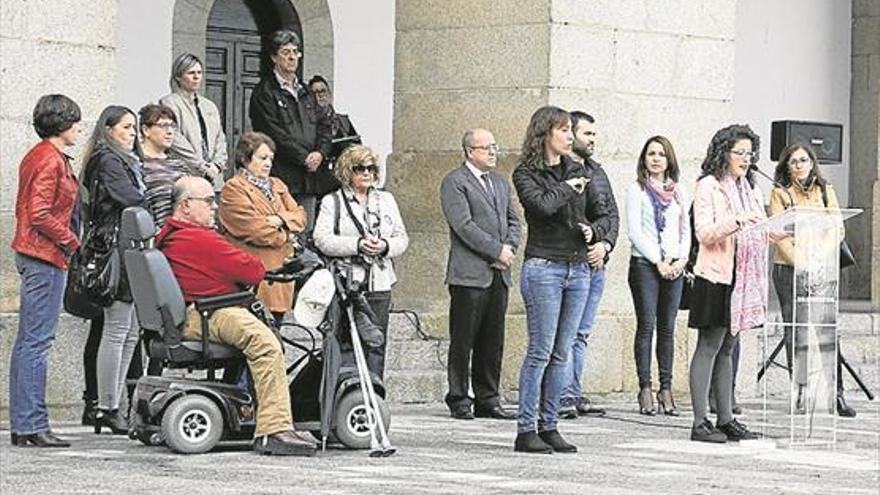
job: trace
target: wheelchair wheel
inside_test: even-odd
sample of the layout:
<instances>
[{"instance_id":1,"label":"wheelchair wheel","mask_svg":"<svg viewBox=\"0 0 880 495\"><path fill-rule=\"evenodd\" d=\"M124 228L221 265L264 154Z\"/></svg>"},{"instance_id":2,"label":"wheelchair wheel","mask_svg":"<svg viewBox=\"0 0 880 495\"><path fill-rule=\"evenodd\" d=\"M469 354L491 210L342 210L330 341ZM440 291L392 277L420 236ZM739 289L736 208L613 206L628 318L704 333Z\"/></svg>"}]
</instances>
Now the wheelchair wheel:
<instances>
[{"instance_id":1,"label":"wheelchair wheel","mask_svg":"<svg viewBox=\"0 0 880 495\"><path fill-rule=\"evenodd\" d=\"M352 449L365 449L370 448L370 433L368 425L367 409L364 405L359 387L355 388L345 394L336 407L334 422L336 426L334 430L335 435L341 444ZM383 398L377 396L377 401L384 425L387 433L390 426L390 412Z\"/></svg>"},{"instance_id":2,"label":"wheelchair wheel","mask_svg":"<svg viewBox=\"0 0 880 495\"><path fill-rule=\"evenodd\" d=\"M204 453L214 448L221 438L224 430L224 420L221 412L215 403L206 397L199 395L187 395L169 404L163 416L161 425L162 437L170 448L176 452L186 454Z\"/></svg>"}]
</instances>

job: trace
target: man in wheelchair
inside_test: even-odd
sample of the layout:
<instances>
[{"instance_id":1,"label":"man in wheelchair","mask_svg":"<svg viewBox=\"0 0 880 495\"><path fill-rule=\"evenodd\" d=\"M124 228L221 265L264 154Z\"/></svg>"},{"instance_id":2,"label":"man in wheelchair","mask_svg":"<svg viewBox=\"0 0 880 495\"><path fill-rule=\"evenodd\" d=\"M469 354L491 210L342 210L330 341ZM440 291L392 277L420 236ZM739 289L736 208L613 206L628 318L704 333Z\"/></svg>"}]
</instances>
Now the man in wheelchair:
<instances>
[{"instance_id":1,"label":"man in wheelchair","mask_svg":"<svg viewBox=\"0 0 880 495\"><path fill-rule=\"evenodd\" d=\"M181 335L184 340L199 340L201 336L201 318L193 304L199 298L228 294L241 291L243 286L254 286L262 280L265 272L261 262L255 257L235 247L214 229L217 206L212 185L204 179L195 177L183 177L174 184L174 214L156 238L157 246L166 257L177 280L187 305L186 324ZM283 350L280 342L271 329L245 307L227 307L214 311L209 320L209 340L237 347L245 356L254 381L258 405L254 445L254 450L260 454L279 455L315 455L316 445L304 436L293 430L291 407Z\"/></svg>"}]
</instances>

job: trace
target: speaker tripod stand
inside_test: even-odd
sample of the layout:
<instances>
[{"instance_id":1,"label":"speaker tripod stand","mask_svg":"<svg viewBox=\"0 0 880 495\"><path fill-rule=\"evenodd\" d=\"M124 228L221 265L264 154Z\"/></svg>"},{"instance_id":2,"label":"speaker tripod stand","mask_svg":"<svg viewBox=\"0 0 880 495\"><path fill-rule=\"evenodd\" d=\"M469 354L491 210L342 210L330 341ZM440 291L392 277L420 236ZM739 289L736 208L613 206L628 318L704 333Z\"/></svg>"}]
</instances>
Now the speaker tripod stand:
<instances>
[{"instance_id":1,"label":"speaker tripod stand","mask_svg":"<svg viewBox=\"0 0 880 495\"><path fill-rule=\"evenodd\" d=\"M770 366L776 366L787 370L791 377L792 371L791 356L786 352L787 363L783 365L775 360L777 355L781 352L786 343L787 337L783 337L763 364L757 374L757 381L760 381ZM869 401L874 401L874 396L857 373L847 361L837 345L838 381L843 380L840 375L841 367L846 369L849 374L857 384Z\"/></svg>"}]
</instances>

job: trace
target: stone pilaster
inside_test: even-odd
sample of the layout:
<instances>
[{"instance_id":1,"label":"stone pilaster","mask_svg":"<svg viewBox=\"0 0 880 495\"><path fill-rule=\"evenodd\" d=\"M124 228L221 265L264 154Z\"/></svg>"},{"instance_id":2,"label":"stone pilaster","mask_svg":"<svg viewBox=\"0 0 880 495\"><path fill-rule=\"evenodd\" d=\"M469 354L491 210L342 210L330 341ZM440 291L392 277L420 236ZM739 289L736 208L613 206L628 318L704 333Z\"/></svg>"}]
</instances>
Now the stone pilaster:
<instances>
[{"instance_id":1,"label":"stone pilaster","mask_svg":"<svg viewBox=\"0 0 880 495\"><path fill-rule=\"evenodd\" d=\"M12 252L8 248L14 229L14 214L19 163L29 148L39 140L31 125L33 107L40 96L50 93L62 93L74 99L83 110L81 144L88 138L91 125L105 105L107 96L115 93L115 30L117 2L112 0L76 0L35 2L23 0L8 0L0 4L0 100L0 247L0 311L16 311L18 307L18 277L15 270ZM76 157L79 147L72 152Z\"/></svg>"},{"instance_id":2,"label":"stone pilaster","mask_svg":"<svg viewBox=\"0 0 880 495\"><path fill-rule=\"evenodd\" d=\"M397 265L402 278L394 293L395 306L420 310L431 333L446 337L448 297L443 281L448 246L447 229L439 206L439 182L446 173L461 162L460 135L467 127L484 126L493 131L502 150L499 170L509 176L516 162L530 113L545 103L587 111L597 118L599 130L598 159L605 164L620 204L624 208L626 186L634 179L636 158L645 139L660 133L671 138L684 168L684 181L692 184L706 145L713 132L732 118L735 3L721 0L698 4L682 1L656 6L651 2L583 2L568 0L511 2L457 1L433 4L401 0L397 2L394 141L389 188L395 193L412 238L409 250ZM632 352L634 322L626 275L629 249L624 227L613 256L598 326L592 337L587 382L591 391L635 390L636 386ZM502 385L509 391L514 389L525 345L525 319L518 287L512 287ZM676 388L686 387L686 362L691 344L686 327L680 324L676 365Z\"/></svg>"},{"instance_id":3,"label":"stone pilaster","mask_svg":"<svg viewBox=\"0 0 880 495\"><path fill-rule=\"evenodd\" d=\"M880 4L867 0L854 0L852 6L852 70L850 120L851 124L850 139L851 152L850 179L850 206L864 209L864 213L848 222L847 236L863 269L851 270L847 273L850 297L862 299L871 298L874 310L880 308L880 255L880 173Z\"/></svg>"}]
</instances>

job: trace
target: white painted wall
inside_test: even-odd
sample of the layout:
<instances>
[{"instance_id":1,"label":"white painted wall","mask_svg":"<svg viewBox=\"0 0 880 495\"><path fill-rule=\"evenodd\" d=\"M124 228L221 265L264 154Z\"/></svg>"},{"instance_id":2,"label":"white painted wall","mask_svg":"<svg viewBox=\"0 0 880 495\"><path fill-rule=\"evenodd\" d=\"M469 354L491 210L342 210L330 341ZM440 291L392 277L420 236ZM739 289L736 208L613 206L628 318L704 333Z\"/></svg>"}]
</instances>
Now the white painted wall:
<instances>
[{"instance_id":1,"label":"white painted wall","mask_svg":"<svg viewBox=\"0 0 880 495\"><path fill-rule=\"evenodd\" d=\"M776 163L770 161L771 122L775 120L802 120L837 123L844 125L843 163L839 165L822 165L822 172L832 181L843 205L848 197L849 123L851 45L851 2L839 0L737 0L734 115L736 121L750 124L762 139L761 169L772 175Z\"/></svg>"},{"instance_id":2,"label":"white painted wall","mask_svg":"<svg viewBox=\"0 0 880 495\"><path fill-rule=\"evenodd\" d=\"M363 138L364 143L376 151L383 160L392 152L393 91L395 23L395 2L391 0L330 0L329 4L334 34L334 99L334 105L339 112L349 114L353 123Z\"/></svg>"},{"instance_id":3,"label":"white painted wall","mask_svg":"<svg viewBox=\"0 0 880 495\"><path fill-rule=\"evenodd\" d=\"M168 82L172 58L172 25L174 0L119 0L117 31L117 50L116 63L117 93L112 103L122 104L136 111L147 103L155 102L170 91Z\"/></svg>"},{"instance_id":4,"label":"white painted wall","mask_svg":"<svg viewBox=\"0 0 880 495\"><path fill-rule=\"evenodd\" d=\"M367 144L383 158L391 153L392 141L395 6L393 0L330 0L329 4L334 34L335 107L342 113L347 113ZM172 29L174 0L119 0L119 17L117 27L117 92L112 102L128 106L136 111L146 103L155 101L169 91L168 76L172 59Z\"/></svg>"}]
</instances>

